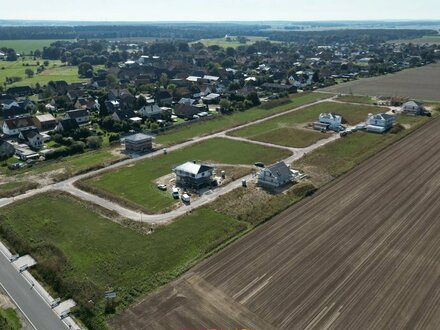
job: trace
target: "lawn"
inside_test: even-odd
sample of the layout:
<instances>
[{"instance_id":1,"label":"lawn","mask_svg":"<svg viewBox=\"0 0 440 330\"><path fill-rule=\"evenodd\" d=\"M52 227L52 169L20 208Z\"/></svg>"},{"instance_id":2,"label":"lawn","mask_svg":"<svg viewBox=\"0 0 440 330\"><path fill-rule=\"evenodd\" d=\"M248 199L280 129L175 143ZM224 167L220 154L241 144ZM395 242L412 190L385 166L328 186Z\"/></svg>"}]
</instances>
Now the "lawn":
<instances>
[{"instance_id":1,"label":"lawn","mask_svg":"<svg viewBox=\"0 0 440 330\"><path fill-rule=\"evenodd\" d=\"M34 51L38 49L42 51L44 47L48 47L51 44L57 41L58 40L0 40L0 48L4 47L13 49L18 53L22 55L25 54L25 55L29 55L31 51ZM63 40L66 41L75 41L74 40L67 40Z\"/></svg>"},{"instance_id":2,"label":"lawn","mask_svg":"<svg viewBox=\"0 0 440 330\"><path fill-rule=\"evenodd\" d=\"M211 120L198 122L193 124L189 127L178 128L170 130L157 136L156 141L157 143L165 145L173 145L193 138L197 136L201 136L216 132L237 126L259 119L278 113L283 112L310 103L330 97L329 95L320 93L309 93L305 94L298 94L290 98L290 101L280 105L271 107L271 103L267 103L259 107L254 108L241 112L235 112L230 115L219 115L215 118Z\"/></svg>"},{"instance_id":3,"label":"lawn","mask_svg":"<svg viewBox=\"0 0 440 330\"><path fill-rule=\"evenodd\" d=\"M69 83L85 81L88 79L83 79L78 76L78 66L68 66L57 60L49 60L49 64L44 71L37 75L36 71L38 66L37 61L42 65L44 61L43 59L35 60L31 58L27 58L23 60L21 59L13 62L3 61L0 62L0 83L6 82L6 77L20 77L21 80L6 87L29 85L34 87L37 82L41 85L45 85L50 81L64 80ZM30 78L26 77L25 70L29 68L34 71L34 76ZM95 69L102 67L100 66L96 66Z\"/></svg>"},{"instance_id":4,"label":"lawn","mask_svg":"<svg viewBox=\"0 0 440 330\"><path fill-rule=\"evenodd\" d=\"M11 308L4 309L0 308L0 329L9 330L19 330L22 328L20 320L15 310Z\"/></svg>"},{"instance_id":5,"label":"lawn","mask_svg":"<svg viewBox=\"0 0 440 330\"><path fill-rule=\"evenodd\" d=\"M396 134L389 133L383 134L379 134L363 132L357 132L345 138L337 140L306 155L302 158L294 163L293 166L302 170L311 176L315 184L319 186L326 183L330 180L343 174L389 145L395 142L409 133L429 120L427 117L415 117L403 116L398 118L397 122L408 127Z\"/></svg>"},{"instance_id":6,"label":"lawn","mask_svg":"<svg viewBox=\"0 0 440 330\"><path fill-rule=\"evenodd\" d=\"M80 201L66 194L54 193L39 195L16 203L0 210L0 235L21 254L31 252L39 264L36 269L39 277L45 278L48 285L64 298L72 296L75 301L81 305L78 314L90 329L105 329L101 322L104 309L103 292L110 289L116 290L118 296L117 301L123 306L133 302L138 297L174 279L213 250L247 228L246 224L206 208L197 210L167 226L157 228L153 234L147 236L141 229L134 230L113 222L96 213L88 203ZM85 309L91 310L98 316L86 315ZM93 305L88 304L93 299Z\"/></svg>"},{"instance_id":7,"label":"lawn","mask_svg":"<svg viewBox=\"0 0 440 330\"><path fill-rule=\"evenodd\" d=\"M246 127L229 133L230 135L235 136L248 138L254 140L278 144L293 147L306 147L328 136L328 135L302 127L304 124L313 122L319 119L319 113L328 112L334 112L342 115L345 120L351 125L364 121L369 113L382 112L383 108L360 105L345 104L333 102L327 102L315 105L257 124Z\"/></svg>"},{"instance_id":8,"label":"lawn","mask_svg":"<svg viewBox=\"0 0 440 330\"><path fill-rule=\"evenodd\" d=\"M97 177L89 179L79 184L81 188L116 201L134 209L140 209L147 213L158 213L169 211L176 202L169 192L163 192L159 191L153 181L158 178L171 173L173 168L185 162L193 160L235 165L240 164L252 164L258 161L268 164L273 163L290 155L289 151L221 138L213 138L186 148L139 162L134 165L109 172Z\"/></svg>"},{"instance_id":9,"label":"lawn","mask_svg":"<svg viewBox=\"0 0 440 330\"><path fill-rule=\"evenodd\" d=\"M218 46L225 48L229 47L236 48L240 46L247 46L252 45L258 41L264 41L268 39L265 37L257 37L253 36L247 37L245 38L249 40L245 43L240 43L237 39L237 37L231 36L230 37L230 41L228 41L224 38L220 38L202 39L192 43L189 45L200 42L206 47L217 45Z\"/></svg>"},{"instance_id":10,"label":"lawn","mask_svg":"<svg viewBox=\"0 0 440 330\"><path fill-rule=\"evenodd\" d=\"M18 195L23 193L28 190L36 188L38 185L34 183L30 182L18 181L14 181L12 182L4 183L0 183L0 198L4 198Z\"/></svg>"}]
</instances>

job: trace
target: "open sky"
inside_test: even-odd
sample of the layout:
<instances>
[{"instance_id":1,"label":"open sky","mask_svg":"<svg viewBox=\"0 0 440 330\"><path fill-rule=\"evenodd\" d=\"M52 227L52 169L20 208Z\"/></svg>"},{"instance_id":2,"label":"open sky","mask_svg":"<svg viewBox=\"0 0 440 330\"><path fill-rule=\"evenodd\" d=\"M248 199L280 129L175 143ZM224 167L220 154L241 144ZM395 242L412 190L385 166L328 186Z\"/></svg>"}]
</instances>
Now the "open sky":
<instances>
[{"instance_id":1,"label":"open sky","mask_svg":"<svg viewBox=\"0 0 440 330\"><path fill-rule=\"evenodd\" d=\"M76 0L46 0L42 1L26 0L14 1L0 0L0 19L58 20L107 21L220 21L248 20L355 20L386 19L440 19L440 0L305 0L218 0L214 1L198 0Z\"/></svg>"}]
</instances>

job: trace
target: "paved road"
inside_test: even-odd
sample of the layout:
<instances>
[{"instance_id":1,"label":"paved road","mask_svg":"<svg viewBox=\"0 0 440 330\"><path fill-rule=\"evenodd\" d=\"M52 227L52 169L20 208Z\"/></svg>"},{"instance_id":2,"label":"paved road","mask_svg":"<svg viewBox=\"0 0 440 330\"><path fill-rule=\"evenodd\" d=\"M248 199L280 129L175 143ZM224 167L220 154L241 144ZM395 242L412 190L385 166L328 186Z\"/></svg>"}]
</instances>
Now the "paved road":
<instances>
[{"instance_id":1,"label":"paved road","mask_svg":"<svg viewBox=\"0 0 440 330\"><path fill-rule=\"evenodd\" d=\"M128 309L113 320L114 329L152 329L247 328L255 330L286 329L440 329L440 118L432 121L406 138L385 149L311 197L295 205L174 281Z\"/></svg>"},{"instance_id":2,"label":"paved road","mask_svg":"<svg viewBox=\"0 0 440 330\"><path fill-rule=\"evenodd\" d=\"M68 329L65 325L50 308L37 293L33 290L29 284L19 273L4 255L0 253L0 284L14 301L35 329L40 330L49 330Z\"/></svg>"}]
</instances>

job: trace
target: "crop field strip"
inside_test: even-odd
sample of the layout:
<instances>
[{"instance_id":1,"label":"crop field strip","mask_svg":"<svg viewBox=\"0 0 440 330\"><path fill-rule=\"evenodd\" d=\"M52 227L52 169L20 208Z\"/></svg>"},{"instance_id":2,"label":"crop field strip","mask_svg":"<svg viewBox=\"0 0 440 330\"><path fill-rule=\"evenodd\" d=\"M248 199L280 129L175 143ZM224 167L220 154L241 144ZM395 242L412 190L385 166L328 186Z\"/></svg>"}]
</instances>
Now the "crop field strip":
<instances>
[{"instance_id":1,"label":"crop field strip","mask_svg":"<svg viewBox=\"0 0 440 330\"><path fill-rule=\"evenodd\" d=\"M406 96L415 99L429 101L440 101L440 95L438 92L440 85L440 63L437 63L421 67L404 70L394 74L370 78L366 78L357 80L328 87L320 90L326 92L378 96Z\"/></svg>"},{"instance_id":2,"label":"crop field strip","mask_svg":"<svg viewBox=\"0 0 440 330\"><path fill-rule=\"evenodd\" d=\"M247 327L253 329L377 328L436 328L440 322L440 248L438 244L440 233L438 194L440 186L440 153L439 136L440 120L437 119L368 160L312 197L294 206L197 267L181 278L129 309L112 322L116 329L161 329L208 326L215 327Z\"/></svg>"}]
</instances>

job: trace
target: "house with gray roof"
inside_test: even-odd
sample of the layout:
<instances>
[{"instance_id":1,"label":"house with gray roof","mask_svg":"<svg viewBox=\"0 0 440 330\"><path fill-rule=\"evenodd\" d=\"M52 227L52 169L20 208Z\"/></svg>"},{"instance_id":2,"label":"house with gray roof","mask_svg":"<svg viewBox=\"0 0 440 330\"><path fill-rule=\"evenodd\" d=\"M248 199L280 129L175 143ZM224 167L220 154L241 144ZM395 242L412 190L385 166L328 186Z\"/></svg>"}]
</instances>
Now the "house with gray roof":
<instances>
[{"instance_id":1,"label":"house with gray roof","mask_svg":"<svg viewBox=\"0 0 440 330\"><path fill-rule=\"evenodd\" d=\"M262 187L267 189L272 190L279 188L293 181L293 175L289 167L283 162L279 162L273 165L262 169L258 174L258 185Z\"/></svg>"},{"instance_id":2,"label":"house with gray roof","mask_svg":"<svg viewBox=\"0 0 440 330\"><path fill-rule=\"evenodd\" d=\"M423 104L415 101L410 101L403 104L402 108L402 112L405 114L414 116L423 114L425 112L425 108Z\"/></svg>"},{"instance_id":3,"label":"house with gray roof","mask_svg":"<svg viewBox=\"0 0 440 330\"><path fill-rule=\"evenodd\" d=\"M386 114L384 113L374 114L369 114L368 116L366 129L368 132L383 133L390 129L394 125L395 121L395 117L392 115Z\"/></svg>"},{"instance_id":4,"label":"house with gray roof","mask_svg":"<svg viewBox=\"0 0 440 330\"><path fill-rule=\"evenodd\" d=\"M123 139L125 143L125 148L126 152L131 153L137 153L135 154L151 151L153 148L153 138L152 136L141 133L137 133L126 137Z\"/></svg>"},{"instance_id":5,"label":"house with gray roof","mask_svg":"<svg viewBox=\"0 0 440 330\"><path fill-rule=\"evenodd\" d=\"M198 164L195 162L187 162L173 169L176 176L176 186L183 188L195 189L197 190L211 185L213 173L215 168L214 167L202 164Z\"/></svg>"}]
</instances>

